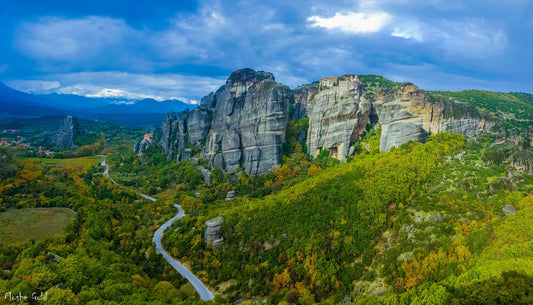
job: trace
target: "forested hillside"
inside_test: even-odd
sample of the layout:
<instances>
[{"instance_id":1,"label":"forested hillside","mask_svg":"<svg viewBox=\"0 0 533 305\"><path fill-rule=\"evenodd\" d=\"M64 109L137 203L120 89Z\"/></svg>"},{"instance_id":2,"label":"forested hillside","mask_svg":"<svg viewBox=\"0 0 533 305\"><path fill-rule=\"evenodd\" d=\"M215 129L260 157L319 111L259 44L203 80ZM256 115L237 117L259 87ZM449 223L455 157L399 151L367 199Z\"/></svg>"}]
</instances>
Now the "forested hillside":
<instances>
[{"instance_id":1,"label":"forested hillside","mask_svg":"<svg viewBox=\"0 0 533 305\"><path fill-rule=\"evenodd\" d=\"M425 143L410 142L380 153L381 127L368 125L364 134L353 146L344 163L335 159L327 149L319 150L315 159L307 154L305 135L309 127L309 119L305 117L287 123L281 165L264 175L252 176L239 166L233 173L212 166L197 153L190 161L167 162L167 152L159 144L163 133L156 130L150 144L141 153L132 151L132 144L143 134L141 130L104 126L76 142L76 151L65 150L44 158L24 146L0 147L0 209L12 215L27 208L67 208L72 216L53 229L61 234L34 235L29 231L20 233L20 238L6 238L0 245L0 261L4 270L0 282L1 290L26 295L45 293L48 299L37 304L201 304L193 288L155 251L152 237L158 227L177 213L174 204L180 204L187 214L164 232L163 243L169 253L187 265L216 294L214 303L263 302L270 304L530 304L533 300L533 248L533 152L531 148L528 111L532 100L528 94L465 91L461 92L431 92L432 99L452 98L495 116L503 133L482 133L468 137L453 133L431 134ZM375 94L401 86L378 76L369 75L360 77L366 90ZM206 221L223 215L221 227L215 233L222 240L206 243ZM141 193L156 197L155 202L140 197ZM100 163L105 157L109 173Z\"/></svg>"},{"instance_id":2,"label":"forested hillside","mask_svg":"<svg viewBox=\"0 0 533 305\"><path fill-rule=\"evenodd\" d=\"M182 195L181 199L187 212L193 215L176 224L165 236L166 246L173 255L189 262L192 269L202 275L205 281L220 288L227 296L267 298L273 304L281 302L308 304L349 300L363 304L370 302L393 304L406 303L447 304L452 303L471 304L499 302L527 303L531 301L530 284L533 268L530 262L532 252L529 248L533 197L527 194L532 190L533 177L525 170L515 169L501 152L500 147L510 143L496 144L487 136L471 139L451 134L438 134L425 144L409 143L388 153L378 153L376 147L377 135L368 137L362 144L363 150L347 163L322 168L305 161L285 160L285 164L263 183L269 195L254 198L238 191L257 181L243 174L235 183L226 184L226 189L234 189L243 196L231 201L202 202ZM221 214L226 219L222 226L224 245L215 251L201 241L205 221ZM501 210L508 204L516 209L516 215L508 215Z\"/></svg>"}]
</instances>

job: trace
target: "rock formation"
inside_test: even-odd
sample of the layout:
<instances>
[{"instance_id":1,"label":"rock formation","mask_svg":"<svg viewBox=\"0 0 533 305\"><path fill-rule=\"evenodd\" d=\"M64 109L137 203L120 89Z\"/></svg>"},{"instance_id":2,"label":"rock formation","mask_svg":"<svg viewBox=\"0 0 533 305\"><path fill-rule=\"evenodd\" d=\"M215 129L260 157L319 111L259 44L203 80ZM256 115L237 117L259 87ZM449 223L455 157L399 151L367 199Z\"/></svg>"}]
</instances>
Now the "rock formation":
<instances>
[{"instance_id":1,"label":"rock formation","mask_svg":"<svg viewBox=\"0 0 533 305\"><path fill-rule=\"evenodd\" d=\"M321 79L320 85L321 89L308 103L307 107L307 111L309 119L309 126L307 138L308 153L314 157L318 155L321 149L328 149L331 156L340 160L344 160L349 151L351 145L358 139L360 135L366 131L366 127L370 122L370 115L372 107L371 103L367 101L364 95L363 87L357 77L340 78L335 82L328 86L330 78Z\"/></svg>"},{"instance_id":2,"label":"rock formation","mask_svg":"<svg viewBox=\"0 0 533 305\"><path fill-rule=\"evenodd\" d=\"M223 216L219 216L217 217L209 220L205 222L206 228L205 227L204 237L205 235L204 240L206 244L212 242L212 248L215 249L219 248L223 244L223 240L221 226L224 221L224 217Z\"/></svg>"},{"instance_id":3,"label":"rock formation","mask_svg":"<svg viewBox=\"0 0 533 305\"><path fill-rule=\"evenodd\" d=\"M59 129L54 133L50 134L46 140L46 146L50 147L54 149L62 149L60 150L69 149L73 149L75 146L75 140L80 137L85 133L79 124L78 120L74 117L69 115L63 121Z\"/></svg>"},{"instance_id":4,"label":"rock formation","mask_svg":"<svg viewBox=\"0 0 533 305\"><path fill-rule=\"evenodd\" d=\"M455 132L466 135L472 135L493 128L494 124L489 116L481 114L476 108L452 99L447 99L427 93L408 83L391 88L374 88L367 94L357 75L323 78L319 82L301 86L293 90L276 82L271 73L246 69L234 71L223 86L203 98L199 107L191 111L187 110L179 113L168 113L164 119L161 143L169 160L180 161L198 157L204 158L212 166L233 174L239 167L252 175L263 175L281 163L282 145L285 140L285 130L289 119L295 121L304 118L310 119L306 142L309 155L316 156L324 149L328 150L331 156L340 160L345 160L345 156L353 153L352 145L371 127L381 126L381 152L410 141L425 142L430 134L440 132ZM298 140L305 140L305 131Z\"/></svg>"},{"instance_id":5,"label":"rock formation","mask_svg":"<svg viewBox=\"0 0 533 305\"><path fill-rule=\"evenodd\" d=\"M294 103L291 104L292 108L291 115L290 119L294 121L304 118L308 116L307 108L310 101L314 99L315 95L319 92L319 83L313 83L307 85L299 86L293 90L293 97Z\"/></svg>"},{"instance_id":6,"label":"rock formation","mask_svg":"<svg viewBox=\"0 0 533 305\"><path fill-rule=\"evenodd\" d=\"M143 134L143 139L139 141L134 143L133 150L141 155L142 155L143 151L147 150L153 143L154 133L154 129L152 128L147 128L147 129L144 135Z\"/></svg>"},{"instance_id":7,"label":"rock formation","mask_svg":"<svg viewBox=\"0 0 533 305\"><path fill-rule=\"evenodd\" d=\"M225 84L217 91L203 98L199 107L190 112L172 113L167 114L163 124L163 135L161 143L167 154L167 160L185 160L198 153L207 160L211 165L232 173L238 168L244 168L247 173L254 175L262 175L281 163L282 146L284 139L284 133L288 118L288 107L290 95L290 89L275 82L273 75L265 72L256 72L250 69L242 69L232 73Z\"/></svg>"},{"instance_id":8,"label":"rock formation","mask_svg":"<svg viewBox=\"0 0 533 305\"><path fill-rule=\"evenodd\" d=\"M381 129L380 151L389 151L391 147L400 145L409 141L425 142L429 134L441 132L454 132L465 135L473 135L492 127L493 123L487 120L474 108L458 101L441 98L432 98L426 93L420 90L414 85L410 83L405 83L384 95L378 96L373 103Z\"/></svg>"},{"instance_id":9,"label":"rock formation","mask_svg":"<svg viewBox=\"0 0 533 305\"><path fill-rule=\"evenodd\" d=\"M187 117L190 111L186 110L177 114L173 112L167 113L164 120L162 130L163 132L162 137L160 142L166 153L168 161L174 160L179 161L189 159L184 156L190 151L190 148L186 147L187 142L186 133ZM187 152L185 150L189 149Z\"/></svg>"}]
</instances>

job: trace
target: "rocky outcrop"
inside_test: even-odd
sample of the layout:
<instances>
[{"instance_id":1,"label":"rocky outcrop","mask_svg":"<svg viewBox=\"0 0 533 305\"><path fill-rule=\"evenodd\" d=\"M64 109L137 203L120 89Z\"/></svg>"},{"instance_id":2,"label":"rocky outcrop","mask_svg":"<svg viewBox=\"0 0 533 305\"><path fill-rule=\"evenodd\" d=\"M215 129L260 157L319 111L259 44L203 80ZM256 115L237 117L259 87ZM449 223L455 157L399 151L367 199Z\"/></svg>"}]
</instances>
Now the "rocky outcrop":
<instances>
[{"instance_id":1,"label":"rocky outcrop","mask_svg":"<svg viewBox=\"0 0 533 305\"><path fill-rule=\"evenodd\" d=\"M393 89L378 90L371 98L367 98L362 85L356 77L352 76L343 77L328 77L320 80L320 91L307 102L306 108L309 119L309 128L307 138L308 152L313 156L317 156L321 149L327 149L332 157L342 160L351 153L350 147L365 131L367 127L379 124L381 128L380 151L388 151L393 147L411 141L425 142L430 134L441 132L454 132L465 135L473 135L484 131L493 127L493 122L481 115L477 109L460 102L439 97L431 96L410 83L405 83Z\"/></svg>"},{"instance_id":2,"label":"rocky outcrop","mask_svg":"<svg viewBox=\"0 0 533 305\"><path fill-rule=\"evenodd\" d=\"M212 242L212 248L215 249L219 248L223 244L223 240L221 226L224 221L224 217L223 216L219 216L217 217L209 220L205 222L206 227L205 228L204 237L205 235L204 240L206 244Z\"/></svg>"},{"instance_id":3,"label":"rocky outcrop","mask_svg":"<svg viewBox=\"0 0 533 305\"><path fill-rule=\"evenodd\" d=\"M164 120L162 128L163 133L160 142L166 153L167 161L175 160L176 161L180 161L188 159L187 149L186 144L188 143L187 134L187 118L189 114L188 110L175 114L177 113L171 112L167 113Z\"/></svg>"},{"instance_id":4,"label":"rocky outcrop","mask_svg":"<svg viewBox=\"0 0 533 305\"><path fill-rule=\"evenodd\" d=\"M142 140L135 142L133 146L133 150L141 155L142 155L143 151L147 150L153 143L154 133L154 129L152 128L147 128Z\"/></svg>"},{"instance_id":5,"label":"rocky outcrop","mask_svg":"<svg viewBox=\"0 0 533 305\"><path fill-rule=\"evenodd\" d=\"M79 123L76 117L68 115L63 121L59 129L54 133L50 134L46 140L46 146L51 147L55 149L62 149L60 150L69 149L74 149L75 145L75 140L80 137L83 136L84 132Z\"/></svg>"},{"instance_id":6,"label":"rocky outcrop","mask_svg":"<svg viewBox=\"0 0 533 305\"><path fill-rule=\"evenodd\" d=\"M381 126L381 152L410 141L425 142L430 134L440 132L455 132L465 135L473 135L492 128L494 123L475 108L454 100L428 94L409 82L392 88L370 87L369 94L365 93L364 86L356 75L323 78L319 82L301 86L293 90L276 82L271 73L246 69L234 71L223 86L201 99L201 105L192 111L187 110L180 113L168 113L163 121L161 144L169 160L180 161L198 157L204 158L209 165L233 174L239 168L252 175L263 175L280 164L288 119L295 121L305 118L309 120L307 134L299 130L298 141L306 141L308 153L315 157L325 148L331 156L342 161L355 150L351 147L371 127Z\"/></svg>"},{"instance_id":7,"label":"rocky outcrop","mask_svg":"<svg viewBox=\"0 0 533 305\"><path fill-rule=\"evenodd\" d=\"M428 94L420 90L414 85L410 83L405 83L386 94L379 96L373 101L378 121L381 127L380 151L388 151L394 146L398 146L409 141L425 142L428 136L433 133L444 132L454 132L465 135L471 135L479 133L493 126L492 122L486 119L474 108L458 101L432 97Z\"/></svg>"},{"instance_id":8,"label":"rocky outcrop","mask_svg":"<svg viewBox=\"0 0 533 305\"><path fill-rule=\"evenodd\" d=\"M507 204L502 208L502 211L506 216L511 215L515 215L516 211L515 207L511 205Z\"/></svg>"},{"instance_id":9,"label":"rocky outcrop","mask_svg":"<svg viewBox=\"0 0 533 305\"><path fill-rule=\"evenodd\" d=\"M340 160L345 160L345 156L348 155L351 145L366 131L366 127L370 122L370 114L372 109L372 105L364 96L364 92L362 84L356 79L341 78L333 86L323 86L320 91L309 100L307 105L307 109L309 120L309 127L307 137L307 145L310 154L315 157L319 154L321 149L325 149L329 150L331 156Z\"/></svg>"},{"instance_id":10,"label":"rocky outcrop","mask_svg":"<svg viewBox=\"0 0 533 305\"><path fill-rule=\"evenodd\" d=\"M234 199L236 197L235 192L234 190L230 190L232 191L228 191L225 199L226 201L230 201Z\"/></svg>"},{"instance_id":11,"label":"rocky outcrop","mask_svg":"<svg viewBox=\"0 0 533 305\"><path fill-rule=\"evenodd\" d=\"M187 118L187 122L188 140L196 151L202 149L202 140L205 140L209 131L211 123L211 117L210 113L206 107L199 107L192 110L189 114Z\"/></svg>"},{"instance_id":12,"label":"rocky outcrop","mask_svg":"<svg viewBox=\"0 0 533 305\"><path fill-rule=\"evenodd\" d=\"M168 113L163 123L163 133L161 144L167 153L167 160L185 160L198 153L208 161L210 165L232 173L238 168L244 168L248 174L259 175L269 172L273 168L280 164L285 130L288 118L288 110L290 91L288 87L276 83L273 75L266 72L259 72L249 69L242 69L232 73L223 87L202 99L201 106L190 112L186 111L178 114Z\"/></svg>"},{"instance_id":13,"label":"rocky outcrop","mask_svg":"<svg viewBox=\"0 0 533 305\"><path fill-rule=\"evenodd\" d=\"M231 173L241 166L248 174L259 175L267 173L281 162L283 138L288 118L288 106L290 91L288 87L276 83L273 75L265 72L256 72L250 69L242 69L232 73L224 86L219 89L206 107L212 105L213 117L203 154L206 159L211 161L214 166L224 169Z\"/></svg>"}]
</instances>

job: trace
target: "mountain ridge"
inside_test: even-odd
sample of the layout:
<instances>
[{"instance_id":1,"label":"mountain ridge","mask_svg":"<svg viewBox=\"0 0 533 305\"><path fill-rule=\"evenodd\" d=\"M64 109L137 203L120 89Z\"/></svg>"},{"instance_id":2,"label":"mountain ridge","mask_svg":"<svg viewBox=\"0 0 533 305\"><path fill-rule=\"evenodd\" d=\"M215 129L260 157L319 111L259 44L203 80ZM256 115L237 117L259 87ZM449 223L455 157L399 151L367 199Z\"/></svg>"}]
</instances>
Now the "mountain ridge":
<instances>
[{"instance_id":1,"label":"mountain ridge","mask_svg":"<svg viewBox=\"0 0 533 305\"><path fill-rule=\"evenodd\" d=\"M111 98L100 98L88 97L72 94L59 94L55 93L44 95L35 95L16 90L0 82L0 116L4 119L31 118L50 116L56 116L75 115L80 118L84 119L105 121L130 126L142 126L159 122L165 113L171 111L182 111L188 108L192 109L196 107L195 105L190 105L178 100L171 100L157 101L153 99L134 100ZM124 104L116 104L123 101L127 102Z\"/></svg>"}]
</instances>

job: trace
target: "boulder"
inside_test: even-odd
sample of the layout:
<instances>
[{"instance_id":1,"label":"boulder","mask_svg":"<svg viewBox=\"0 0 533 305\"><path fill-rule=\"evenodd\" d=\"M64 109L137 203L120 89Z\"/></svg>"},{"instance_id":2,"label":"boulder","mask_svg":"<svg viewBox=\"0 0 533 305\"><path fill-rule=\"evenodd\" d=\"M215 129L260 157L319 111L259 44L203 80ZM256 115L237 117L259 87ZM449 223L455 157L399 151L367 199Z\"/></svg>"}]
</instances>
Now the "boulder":
<instances>
[{"instance_id":1,"label":"boulder","mask_svg":"<svg viewBox=\"0 0 533 305\"><path fill-rule=\"evenodd\" d=\"M516 210L513 205L506 204L502 209L503 213L507 216L511 215L515 215L516 211Z\"/></svg>"},{"instance_id":2,"label":"boulder","mask_svg":"<svg viewBox=\"0 0 533 305\"><path fill-rule=\"evenodd\" d=\"M227 195L225 199L227 201L233 200L235 197L235 191L233 190L230 191L229 192L228 190Z\"/></svg>"},{"instance_id":3,"label":"boulder","mask_svg":"<svg viewBox=\"0 0 533 305\"><path fill-rule=\"evenodd\" d=\"M224 217L223 216L219 216L217 217L209 220L205 222L206 227L205 230L204 239L205 243L213 242L221 238L221 226L224 221Z\"/></svg>"}]
</instances>

